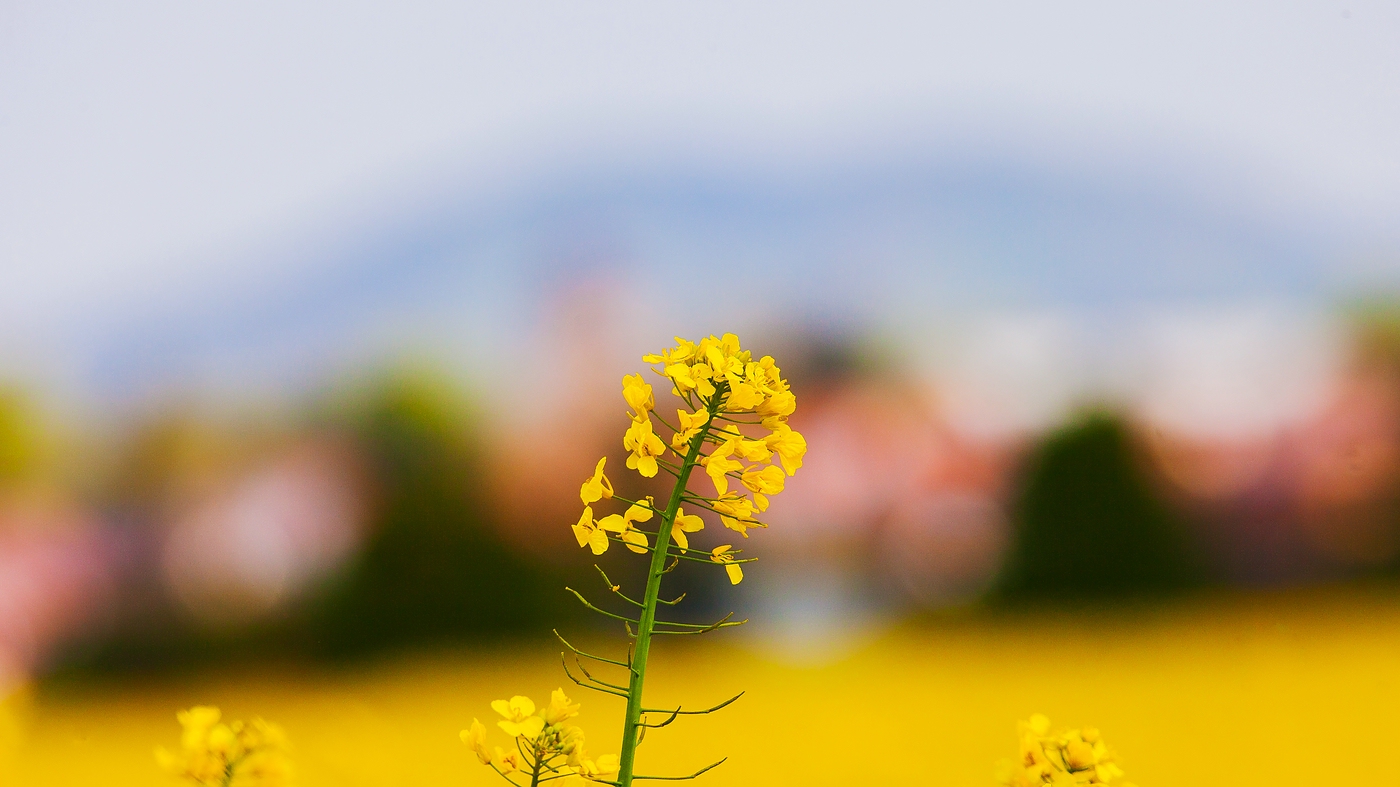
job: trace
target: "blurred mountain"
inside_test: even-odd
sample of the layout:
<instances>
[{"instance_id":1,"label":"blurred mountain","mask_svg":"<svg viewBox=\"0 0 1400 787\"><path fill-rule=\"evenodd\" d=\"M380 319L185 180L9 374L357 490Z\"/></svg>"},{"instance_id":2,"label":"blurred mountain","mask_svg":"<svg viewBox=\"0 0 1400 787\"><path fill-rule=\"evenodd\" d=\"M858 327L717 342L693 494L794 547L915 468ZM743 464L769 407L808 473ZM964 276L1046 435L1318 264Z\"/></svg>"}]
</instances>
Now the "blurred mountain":
<instances>
[{"instance_id":1,"label":"blurred mountain","mask_svg":"<svg viewBox=\"0 0 1400 787\"><path fill-rule=\"evenodd\" d=\"M235 288L216 282L167 302L138 304L68 332L68 347L80 385L104 399L126 400L173 386L213 390L297 387L405 346L440 346L469 369L499 368L520 353L557 294L584 283L605 279L631 304L632 327L660 339L689 326L707 332L726 325L799 318L811 324L856 323L917 340L945 320L985 311L1070 311L1107 333L1153 308L1276 301L1317 305L1331 295L1327 259L1340 245L1333 237L1159 178L1098 178L1013 160L988 158L849 167L817 172L711 168L611 166L541 178L505 194L481 195L467 186L389 205L379 215L353 216L246 254L250 267L280 272ZM683 282L722 286L724 298L663 298Z\"/></svg>"}]
</instances>

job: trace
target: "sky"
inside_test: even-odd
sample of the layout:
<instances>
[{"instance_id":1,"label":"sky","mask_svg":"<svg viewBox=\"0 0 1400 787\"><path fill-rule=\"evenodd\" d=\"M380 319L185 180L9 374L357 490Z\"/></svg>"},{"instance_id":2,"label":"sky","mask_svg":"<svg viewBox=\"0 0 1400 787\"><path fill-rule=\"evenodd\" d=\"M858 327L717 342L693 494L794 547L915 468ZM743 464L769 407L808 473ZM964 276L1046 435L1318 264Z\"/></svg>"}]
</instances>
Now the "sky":
<instances>
[{"instance_id":1,"label":"sky","mask_svg":"<svg viewBox=\"0 0 1400 787\"><path fill-rule=\"evenodd\" d=\"M806 176L830 185L844 172L897 171L903 162L1011 161L1021 171L1100 184L1111 202L1117 183L1144 181L1199 208L1327 239L1313 261L1344 283L1389 280L1400 265L1400 3L1177 3L1152 7L1099 2L1049 4L801 3L131 3L115 5L10 2L0 8L0 357L9 367L93 344L73 340L165 313L176 328L187 303L217 304L225 293L267 292L314 282L355 256L324 252L338 238L384 237L452 203L465 215L487 215L502 204L525 206L589 171L753 173L799 192Z\"/></svg>"}]
</instances>

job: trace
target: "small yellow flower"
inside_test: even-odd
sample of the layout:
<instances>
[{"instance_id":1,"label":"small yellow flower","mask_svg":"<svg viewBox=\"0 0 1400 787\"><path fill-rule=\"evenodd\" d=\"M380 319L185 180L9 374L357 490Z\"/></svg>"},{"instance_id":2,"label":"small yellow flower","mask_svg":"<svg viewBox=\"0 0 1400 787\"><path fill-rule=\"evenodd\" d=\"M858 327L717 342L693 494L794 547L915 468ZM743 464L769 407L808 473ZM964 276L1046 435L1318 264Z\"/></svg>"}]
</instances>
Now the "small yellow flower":
<instances>
[{"instance_id":1,"label":"small yellow flower","mask_svg":"<svg viewBox=\"0 0 1400 787\"><path fill-rule=\"evenodd\" d=\"M492 758L491 753L485 745L486 729L478 719L474 719L469 729L461 731L460 736L463 743L469 746L483 765L489 764Z\"/></svg>"},{"instance_id":2,"label":"small yellow flower","mask_svg":"<svg viewBox=\"0 0 1400 787\"><path fill-rule=\"evenodd\" d=\"M646 553L649 542L645 534L633 528L633 523L649 521L652 517L653 509L648 505L634 504L622 515L612 514L599 521L598 526L603 530L615 533L629 550L639 553ZM648 497L648 503L652 503L652 498Z\"/></svg>"},{"instance_id":3,"label":"small yellow flower","mask_svg":"<svg viewBox=\"0 0 1400 787\"><path fill-rule=\"evenodd\" d=\"M671 532L672 538L683 551L687 551L689 547L687 533L701 531L704 527L704 521L699 515L686 515L682 506L677 511Z\"/></svg>"},{"instance_id":4,"label":"small yellow flower","mask_svg":"<svg viewBox=\"0 0 1400 787\"><path fill-rule=\"evenodd\" d=\"M671 441L672 448L679 454L684 454L690 441L698 434L710 418L709 412L704 410L693 413L678 409L677 414L679 431L674 434Z\"/></svg>"},{"instance_id":5,"label":"small yellow flower","mask_svg":"<svg viewBox=\"0 0 1400 787\"><path fill-rule=\"evenodd\" d=\"M536 706L528 697L517 695L508 700L496 700L491 703L491 707L504 718L496 723L510 737L524 737L531 740L538 735L544 726L544 719L535 715Z\"/></svg>"},{"instance_id":6,"label":"small yellow flower","mask_svg":"<svg viewBox=\"0 0 1400 787\"><path fill-rule=\"evenodd\" d=\"M743 577L742 567L734 562L734 557L731 553L732 545L722 545L713 549L711 553L711 560L716 563L723 564L731 584L736 585L742 581Z\"/></svg>"},{"instance_id":7,"label":"small yellow flower","mask_svg":"<svg viewBox=\"0 0 1400 787\"><path fill-rule=\"evenodd\" d=\"M735 494L731 494L712 501L711 505L720 516L722 524L726 527L739 533L747 538L747 528L752 527L764 527L760 523L753 521L751 517L754 510L754 503L748 499Z\"/></svg>"},{"instance_id":8,"label":"small yellow flower","mask_svg":"<svg viewBox=\"0 0 1400 787\"><path fill-rule=\"evenodd\" d=\"M741 437L735 441L734 453L751 462L765 462L769 460L773 453L765 440L752 440Z\"/></svg>"},{"instance_id":9,"label":"small yellow flower","mask_svg":"<svg viewBox=\"0 0 1400 787\"><path fill-rule=\"evenodd\" d=\"M658 471L658 465L655 457L660 456L666 449L666 445L654 434L651 421L643 414L640 418L634 418L632 424L624 435L624 447L633 453L627 458L627 468L636 470L643 476L649 478L654 477Z\"/></svg>"},{"instance_id":10,"label":"small yellow flower","mask_svg":"<svg viewBox=\"0 0 1400 787\"><path fill-rule=\"evenodd\" d=\"M689 363L696 356L696 346L691 342L680 337L673 337L678 344L676 348L666 350L660 355L650 354L643 356L643 362L655 364L659 363L667 365L681 363Z\"/></svg>"},{"instance_id":11,"label":"small yellow flower","mask_svg":"<svg viewBox=\"0 0 1400 787\"><path fill-rule=\"evenodd\" d=\"M221 785L225 787L283 787L289 783L291 776L290 762L286 754L287 741L280 727L257 718L248 723L240 721L222 722L219 709L211 706L198 706L176 714L182 726L181 753L172 753L162 748L156 750L156 761L167 771L201 785Z\"/></svg>"},{"instance_id":12,"label":"small yellow flower","mask_svg":"<svg viewBox=\"0 0 1400 787\"><path fill-rule=\"evenodd\" d=\"M544 710L543 717L547 725L555 725L578 715L581 706L571 701L560 687L552 692L549 706Z\"/></svg>"},{"instance_id":13,"label":"small yellow flower","mask_svg":"<svg viewBox=\"0 0 1400 787\"><path fill-rule=\"evenodd\" d=\"M504 751L499 747L495 747L493 755L491 759L491 764L503 774L509 774L520 770L521 758L520 753L514 750L510 751Z\"/></svg>"},{"instance_id":14,"label":"small yellow flower","mask_svg":"<svg viewBox=\"0 0 1400 787\"><path fill-rule=\"evenodd\" d=\"M617 755L607 754L593 759L586 757L580 757L574 767L578 775L587 780L598 780L609 781L616 775L619 769L619 759Z\"/></svg>"},{"instance_id":15,"label":"small yellow flower","mask_svg":"<svg viewBox=\"0 0 1400 787\"><path fill-rule=\"evenodd\" d=\"M595 555L601 555L607 551L609 543L606 533L593 518L591 506L586 506L578 522L571 527L580 547L588 546Z\"/></svg>"},{"instance_id":16,"label":"small yellow flower","mask_svg":"<svg viewBox=\"0 0 1400 787\"><path fill-rule=\"evenodd\" d=\"M740 382L731 385L729 393L725 401L725 408L729 411L746 411L755 408L763 403L765 397L758 388L747 382Z\"/></svg>"},{"instance_id":17,"label":"small yellow flower","mask_svg":"<svg viewBox=\"0 0 1400 787\"><path fill-rule=\"evenodd\" d=\"M700 462L715 487L717 494L724 496L728 491L728 473L743 470L744 464L730 457L736 446L735 441L729 440L717 447L707 456L702 458Z\"/></svg>"},{"instance_id":18,"label":"small yellow flower","mask_svg":"<svg viewBox=\"0 0 1400 787\"><path fill-rule=\"evenodd\" d=\"M755 408L755 412L759 415L766 418L772 417L785 418L795 412L796 404L796 396L789 391L777 391L771 395L761 404Z\"/></svg>"},{"instance_id":19,"label":"small yellow flower","mask_svg":"<svg viewBox=\"0 0 1400 787\"><path fill-rule=\"evenodd\" d=\"M741 481L752 492L768 495L778 494L783 491L785 480L784 472L776 466L769 465L761 468L752 467L743 472Z\"/></svg>"},{"instance_id":20,"label":"small yellow flower","mask_svg":"<svg viewBox=\"0 0 1400 787\"><path fill-rule=\"evenodd\" d=\"M696 389L699 383L693 374L692 367L684 363L673 363L664 367L662 374L672 381L674 393L682 397L688 392Z\"/></svg>"},{"instance_id":21,"label":"small yellow flower","mask_svg":"<svg viewBox=\"0 0 1400 787\"><path fill-rule=\"evenodd\" d=\"M581 490L581 498L584 505L589 505L601 499L610 499L613 495L613 487L604 474L604 468L606 461L606 456L597 461L594 474L583 483Z\"/></svg>"},{"instance_id":22,"label":"small yellow flower","mask_svg":"<svg viewBox=\"0 0 1400 787\"><path fill-rule=\"evenodd\" d=\"M623 376L623 395L625 400L638 417L655 408L652 386L644 381L640 374Z\"/></svg>"},{"instance_id":23,"label":"small yellow flower","mask_svg":"<svg viewBox=\"0 0 1400 787\"><path fill-rule=\"evenodd\" d=\"M789 476L793 475L802 466L807 447L805 439L800 433L788 427L786 423L781 421L775 421L771 423L772 434L764 440L772 450L779 455L782 466ZM769 421L765 421L765 425L769 425Z\"/></svg>"},{"instance_id":24,"label":"small yellow flower","mask_svg":"<svg viewBox=\"0 0 1400 787\"><path fill-rule=\"evenodd\" d=\"M1116 781L1124 775L1113 759L1113 755L1102 740L1097 729L1088 728L1051 734L1049 720L1037 713L1028 720L1019 723L1020 757L1017 762L1004 764L998 780L1011 787L1042 787L1046 785L1114 785L1131 787L1125 783Z\"/></svg>"}]
</instances>

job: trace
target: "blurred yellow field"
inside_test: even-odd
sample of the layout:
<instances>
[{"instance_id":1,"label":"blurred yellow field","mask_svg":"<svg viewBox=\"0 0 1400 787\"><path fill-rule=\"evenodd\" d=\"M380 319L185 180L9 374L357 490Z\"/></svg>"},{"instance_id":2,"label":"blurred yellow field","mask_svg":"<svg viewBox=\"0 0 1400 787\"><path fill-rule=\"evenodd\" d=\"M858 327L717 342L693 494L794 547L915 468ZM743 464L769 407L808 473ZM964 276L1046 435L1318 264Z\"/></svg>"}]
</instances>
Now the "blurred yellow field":
<instances>
[{"instance_id":1,"label":"blurred yellow field","mask_svg":"<svg viewBox=\"0 0 1400 787\"><path fill-rule=\"evenodd\" d=\"M652 672L658 702L710 703L744 688L749 693L725 712L653 732L641 749L642 773L685 773L724 755L732 758L702 783L734 785L918 784L990 785L996 761L1014 752L1014 723L1036 711L1048 714L1056 726L1097 725L1115 748L1130 780L1140 785L1284 785L1370 783L1393 772L1394 720L1400 701L1400 600L1381 593L1337 592L1194 601L1151 610L1091 615L1053 614L955 618L889 632L829 663L794 667L736 636L662 646ZM137 684L65 685L38 693L10 784L110 786L176 784L156 768L151 749L178 741L175 710L196 703L218 703L233 717L261 715L283 724L292 740L300 779L305 787L377 785L487 785L497 781L457 739L474 715L488 721L490 700L519 692L543 698L562 682L555 648L535 640L490 650L412 658L332 672L267 671L252 665L233 671ZM615 750L621 701L578 691L591 751Z\"/></svg>"}]
</instances>

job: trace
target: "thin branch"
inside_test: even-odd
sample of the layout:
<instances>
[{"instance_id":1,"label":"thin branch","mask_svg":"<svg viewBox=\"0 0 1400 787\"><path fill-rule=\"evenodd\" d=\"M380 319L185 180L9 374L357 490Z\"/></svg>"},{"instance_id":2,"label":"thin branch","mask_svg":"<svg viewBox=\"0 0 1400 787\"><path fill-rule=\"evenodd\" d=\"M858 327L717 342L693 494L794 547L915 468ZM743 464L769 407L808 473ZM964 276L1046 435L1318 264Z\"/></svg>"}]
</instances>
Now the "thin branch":
<instances>
[{"instance_id":1,"label":"thin branch","mask_svg":"<svg viewBox=\"0 0 1400 787\"><path fill-rule=\"evenodd\" d=\"M650 411L649 415L660 422L674 433L680 431L663 419L655 409Z\"/></svg>"},{"instance_id":2,"label":"thin branch","mask_svg":"<svg viewBox=\"0 0 1400 787\"><path fill-rule=\"evenodd\" d=\"M653 621L658 625L668 625L685 628L701 629L708 628L712 628L716 625L721 624L733 617L734 612L729 612L715 624L698 624L657 620Z\"/></svg>"},{"instance_id":3,"label":"thin branch","mask_svg":"<svg viewBox=\"0 0 1400 787\"><path fill-rule=\"evenodd\" d=\"M748 619L737 621L729 621L728 618L735 614L731 612L718 622L702 627L691 630L678 631L670 630L654 629L653 633L657 634L678 635L703 634L722 628L739 626L747 623ZM670 624L673 625L690 625L688 624ZM665 623L658 620L658 624Z\"/></svg>"},{"instance_id":4,"label":"thin branch","mask_svg":"<svg viewBox=\"0 0 1400 787\"><path fill-rule=\"evenodd\" d=\"M619 585L613 583L602 568L595 563L595 569L597 569L606 585L608 590L628 602L638 607L645 609L645 604L635 600L622 593Z\"/></svg>"},{"instance_id":5,"label":"thin branch","mask_svg":"<svg viewBox=\"0 0 1400 787\"><path fill-rule=\"evenodd\" d=\"M693 774L686 776L658 776L634 775L632 780L675 780L675 781L695 779L704 773L722 764L727 761L727 757L702 768Z\"/></svg>"},{"instance_id":6,"label":"thin branch","mask_svg":"<svg viewBox=\"0 0 1400 787\"><path fill-rule=\"evenodd\" d=\"M593 685L591 682L586 682L579 679L569 670L566 659L561 652L561 663L565 672L567 677L573 682L583 688L592 690L603 693L621 697L625 699L629 696L627 693Z\"/></svg>"},{"instance_id":7,"label":"thin branch","mask_svg":"<svg viewBox=\"0 0 1400 787\"><path fill-rule=\"evenodd\" d=\"M573 646L559 634L556 628L554 632L557 638L571 651L575 654L596 661L626 668L630 668L630 664L618 660L601 657L584 652L578 649Z\"/></svg>"},{"instance_id":8,"label":"thin branch","mask_svg":"<svg viewBox=\"0 0 1400 787\"><path fill-rule=\"evenodd\" d=\"M662 709L642 708L643 712L650 713L672 713L678 715L702 715L711 713L719 710L733 703L743 696L745 692L740 693L710 708L702 710L684 710L681 706L673 711Z\"/></svg>"},{"instance_id":9,"label":"thin branch","mask_svg":"<svg viewBox=\"0 0 1400 787\"><path fill-rule=\"evenodd\" d=\"M678 597L673 600L657 599L658 603L665 604L665 605L674 606L678 604L686 597L686 593L682 592Z\"/></svg>"},{"instance_id":10,"label":"thin branch","mask_svg":"<svg viewBox=\"0 0 1400 787\"><path fill-rule=\"evenodd\" d=\"M587 679L598 685L619 690L620 691L626 692L629 688L601 680L591 675L582 662L576 658L576 664L583 673Z\"/></svg>"},{"instance_id":11,"label":"thin branch","mask_svg":"<svg viewBox=\"0 0 1400 787\"><path fill-rule=\"evenodd\" d=\"M601 609L592 604L576 590L566 587L565 590L571 593L583 603L588 608L605 616L629 623L639 623L639 621Z\"/></svg>"}]
</instances>

